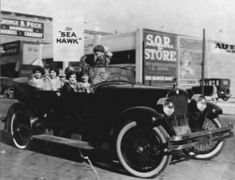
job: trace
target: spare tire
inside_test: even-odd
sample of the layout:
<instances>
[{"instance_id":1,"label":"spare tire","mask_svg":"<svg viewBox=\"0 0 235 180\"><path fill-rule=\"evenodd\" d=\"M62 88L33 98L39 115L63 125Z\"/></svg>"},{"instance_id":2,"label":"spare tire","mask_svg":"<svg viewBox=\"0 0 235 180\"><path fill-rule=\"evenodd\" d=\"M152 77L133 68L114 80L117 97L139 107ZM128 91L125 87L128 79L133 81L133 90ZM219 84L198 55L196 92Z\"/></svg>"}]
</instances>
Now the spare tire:
<instances>
[{"instance_id":1,"label":"spare tire","mask_svg":"<svg viewBox=\"0 0 235 180\"><path fill-rule=\"evenodd\" d=\"M230 95L230 89L229 88L225 88L224 91L226 97L229 97Z\"/></svg>"}]
</instances>

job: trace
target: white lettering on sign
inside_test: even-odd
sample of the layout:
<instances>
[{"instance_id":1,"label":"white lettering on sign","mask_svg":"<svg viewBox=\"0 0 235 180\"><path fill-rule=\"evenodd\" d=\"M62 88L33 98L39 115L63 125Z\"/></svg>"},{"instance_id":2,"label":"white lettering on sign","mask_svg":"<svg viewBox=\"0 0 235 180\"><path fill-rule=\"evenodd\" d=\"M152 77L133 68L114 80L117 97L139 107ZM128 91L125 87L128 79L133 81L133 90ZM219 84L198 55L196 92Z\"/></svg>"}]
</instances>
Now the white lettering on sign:
<instances>
[{"instance_id":1,"label":"white lettering on sign","mask_svg":"<svg viewBox=\"0 0 235 180\"><path fill-rule=\"evenodd\" d=\"M32 28L42 29L42 25L41 27L42 24L31 22L27 22L26 25L27 27Z\"/></svg>"},{"instance_id":2,"label":"white lettering on sign","mask_svg":"<svg viewBox=\"0 0 235 180\"><path fill-rule=\"evenodd\" d=\"M153 60L157 59L155 60L171 61L176 61L176 51L160 50L161 49L156 50L158 49L145 49L145 59L149 60Z\"/></svg>"},{"instance_id":3,"label":"white lettering on sign","mask_svg":"<svg viewBox=\"0 0 235 180\"><path fill-rule=\"evenodd\" d=\"M38 37L42 38L43 34L39 33L25 32L24 31L24 35L30 37Z\"/></svg>"},{"instance_id":4,"label":"white lettering on sign","mask_svg":"<svg viewBox=\"0 0 235 180\"><path fill-rule=\"evenodd\" d=\"M1 24L12 25L19 26L19 21L17 20L3 19L1 22Z\"/></svg>"},{"instance_id":5,"label":"white lettering on sign","mask_svg":"<svg viewBox=\"0 0 235 180\"><path fill-rule=\"evenodd\" d=\"M153 36L152 34L148 34L146 37L146 44L147 46L151 46L161 48L174 48L174 46L170 44L170 38L165 36L162 37L157 35L153 40Z\"/></svg>"},{"instance_id":6,"label":"white lettering on sign","mask_svg":"<svg viewBox=\"0 0 235 180\"><path fill-rule=\"evenodd\" d=\"M151 80L151 76L145 76L145 80Z\"/></svg>"},{"instance_id":7,"label":"white lettering on sign","mask_svg":"<svg viewBox=\"0 0 235 180\"><path fill-rule=\"evenodd\" d=\"M33 29L29 28L20 27L14 26L10 26L9 29L12 30L25 31L33 32Z\"/></svg>"},{"instance_id":8,"label":"white lettering on sign","mask_svg":"<svg viewBox=\"0 0 235 180\"><path fill-rule=\"evenodd\" d=\"M17 35L17 31L9 30L1 29L1 33L4 34L13 35Z\"/></svg>"},{"instance_id":9,"label":"white lettering on sign","mask_svg":"<svg viewBox=\"0 0 235 180\"><path fill-rule=\"evenodd\" d=\"M157 81L173 81L174 77L170 76L145 76L145 80L152 80L150 79Z\"/></svg>"}]
</instances>

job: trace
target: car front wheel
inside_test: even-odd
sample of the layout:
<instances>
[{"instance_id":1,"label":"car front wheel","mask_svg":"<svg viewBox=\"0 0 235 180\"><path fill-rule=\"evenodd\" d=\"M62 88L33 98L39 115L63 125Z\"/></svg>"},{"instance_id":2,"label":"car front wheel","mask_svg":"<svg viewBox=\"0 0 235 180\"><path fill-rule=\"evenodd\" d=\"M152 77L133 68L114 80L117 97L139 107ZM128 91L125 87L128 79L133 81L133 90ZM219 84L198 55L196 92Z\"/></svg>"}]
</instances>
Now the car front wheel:
<instances>
[{"instance_id":1,"label":"car front wheel","mask_svg":"<svg viewBox=\"0 0 235 180\"><path fill-rule=\"evenodd\" d=\"M31 130L28 117L27 116L23 111L16 111L12 116L11 120L10 129L11 134L13 142L16 147L20 149L29 149L31 144Z\"/></svg>"},{"instance_id":2,"label":"car front wheel","mask_svg":"<svg viewBox=\"0 0 235 180\"><path fill-rule=\"evenodd\" d=\"M214 141L210 143L202 144L186 150L184 150L185 153L190 156L196 159L210 160L218 156L223 150L225 146L226 142L226 140L222 140L224 141ZM216 118L210 119L206 119L204 123L203 128L206 130L214 130L220 128L225 127L225 123L221 118L217 117Z\"/></svg>"},{"instance_id":3,"label":"car front wheel","mask_svg":"<svg viewBox=\"0 0 235 180\"><path fill-rule=\"evenodd\" d=\"M228 97L223 97L222 99L225 101L226 101L230 98Z\"/></svg>"},{"instance_id":4,"label":"car front wheel","mask_svg":"<svg viewBox=\"0 0 235 180\"><path fill-rule=\"evenodd\" d=\"M168 151L166 147L167 139L167 135L164 129L162 128L153 127L152 129L149 128L139 127L135 121L132 121L124 125L118 135L116 146L117 153L119 160L123 166L127 171L133 175L144 178L154 177L160 174L167 166L171 160L171 155Z\"/></svg>"}]
</instances>

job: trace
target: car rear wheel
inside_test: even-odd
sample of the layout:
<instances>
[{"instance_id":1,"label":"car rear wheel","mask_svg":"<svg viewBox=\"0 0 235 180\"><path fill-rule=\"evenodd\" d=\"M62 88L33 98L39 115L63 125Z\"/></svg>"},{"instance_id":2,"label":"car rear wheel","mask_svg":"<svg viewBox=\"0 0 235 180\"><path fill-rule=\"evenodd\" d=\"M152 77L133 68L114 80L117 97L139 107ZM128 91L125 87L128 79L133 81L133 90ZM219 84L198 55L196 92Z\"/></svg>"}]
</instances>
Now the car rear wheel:
<instances>
[{"instance_id":1,"label":"car rear wheel","mask_svg":"<svg viewBox=\"0 0 235 180\"><path fill-rule=\"evenodd\" d=\"M28 117L23 111L16 111L12 116L11 120L10 129L11 134L13 142L16 147L20 149L29 149L31 144L31 130Z\"/></svg>"},{"instance_id":2,"label":"car rear wheel","mask_svg":"<svg viewBox=\"0 0 235 180\"><path fill-rule=\"evenodd\" d=\"M199 159L210 160L218 156L223 150L225 146L226 142L226 140L222 140L224 141L214 141L210 143L202 144L186 150L184 150L185 153L190 156L196 159ZM204 123L203 128L206 130L214 130L220 128L225 127L225 123L221 118L217 117L213 119L206 119Z\"/></svg>"},{"instance_id":3,"label":"car rear wheel","mask_svg":"<svg viewBox=\"0 0 235 180\"><path fill-rule=\"evenodd\" d=\"M121 130L118 135L116 146L117 153L119 160L123 166L127 171L133 175L144 178L150 177L154 177L160 174L167 166L171 160L171 154L169 154L167 149L165 145L162 145L167 143L167 134L163 128L159 129L160 128L155 127L151 129L137 126L137 124L135 121L131 121L124 126Z\"/></svg>"}]
</instances>

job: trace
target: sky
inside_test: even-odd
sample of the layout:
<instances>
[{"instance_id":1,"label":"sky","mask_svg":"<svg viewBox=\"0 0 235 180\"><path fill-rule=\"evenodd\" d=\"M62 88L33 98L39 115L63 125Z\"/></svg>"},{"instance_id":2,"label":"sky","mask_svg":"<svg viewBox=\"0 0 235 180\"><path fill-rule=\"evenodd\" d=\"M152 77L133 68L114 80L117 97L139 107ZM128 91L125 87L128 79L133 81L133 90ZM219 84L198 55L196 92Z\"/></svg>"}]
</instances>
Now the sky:
<instances>
[{"instance_id":1,"label":"sky","mask_svg":"<svg viewBox=\"0 0 235 180\"><path fill-rule=\"evenodd\" d=\"M230 43L235 43L235 10L235 0L1 0L1 10L30 14L52 17L59 13L82 12L84 16L84 29L115 33L116 31L120 33L133 32L138 28L145 28L160 31L185 35L202 38L203 34L203 29L205 29L207 39Z\"/></svg>"}]
</instances>

